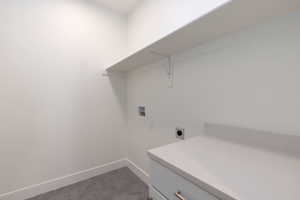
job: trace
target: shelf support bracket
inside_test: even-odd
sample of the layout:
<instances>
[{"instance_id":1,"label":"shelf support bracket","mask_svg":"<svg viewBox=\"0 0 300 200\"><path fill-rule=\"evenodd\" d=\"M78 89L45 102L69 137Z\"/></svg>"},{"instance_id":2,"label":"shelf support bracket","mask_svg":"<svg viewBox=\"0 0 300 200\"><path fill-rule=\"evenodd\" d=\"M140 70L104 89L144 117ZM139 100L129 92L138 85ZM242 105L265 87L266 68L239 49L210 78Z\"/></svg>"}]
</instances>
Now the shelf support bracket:
<instances>
[{"instance_id":1,"label":"shelf support bracket","mask_svg":"<svg viewBox=\"0 0 300 200\"><path fill-rule=\"evenodd\" d=\"M174 67L172 63L172 57L171 55L167 55L157 52L153 51L149 52L153 54L167 59L168 63L167 72L168 82L169 80L168 86L169 88L173 88L174 72Z\"/></svg>"},{"instance_id":2,"label":"shelf support bracket","mask_svg":"<svg viewBox=\"0 0 300 200\"><path fill-rule=\"evenodd\" d=\"M104 73L103 71L101 75L104 76L109 77L107 76L113 75L111 73L105 70Z\"/></svg>"},{"instance_id":3,"label":"shelf support bracket","mask_svg":"<svg viewBox=\"0 0 300 200\"><path fill-rule=\"evenodd\" d=\"M99 76L101 73L102 76L107 77L113 76L116 72L104 70L100 72L99 71Z\"/></svg>"}]
</instances>

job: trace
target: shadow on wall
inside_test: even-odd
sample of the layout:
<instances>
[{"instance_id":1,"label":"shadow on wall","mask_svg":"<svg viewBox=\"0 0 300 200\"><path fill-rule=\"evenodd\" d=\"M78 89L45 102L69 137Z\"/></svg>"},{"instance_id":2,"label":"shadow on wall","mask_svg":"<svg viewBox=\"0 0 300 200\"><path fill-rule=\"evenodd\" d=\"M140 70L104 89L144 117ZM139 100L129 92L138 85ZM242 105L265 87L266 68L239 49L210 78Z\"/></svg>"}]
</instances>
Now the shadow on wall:
<instances>
[{"instance_id":1,"label":"shadow on wall","mask_svg":"<svg viewBox=\"0 0 300 200\"><path fill-rule=\"evenodd\" d=\"M115 72L112 74L104 75L102 76L107 76L107 78L108 78L115 96L117 100L120 107L122 114L122 118L127 119L126 99L126 83L125 74L121 72Z\"/></svg>"},{"instance_id":2,"label":"shadow on wall","mask_svg":"<svg viewBox=\"0 0 300 200\"><path fill-rule=\"evenodd\" d=\"M223 125L210 123L205 123L204 126L205 133L207 137L212 137L216 139L223 140L233 143L261 149L276 153L279 153L295 157L300 158L300 136L292 135L287 135L264 131L247 128L236 127L227 125Z\"/></svg>"}]
</instances>

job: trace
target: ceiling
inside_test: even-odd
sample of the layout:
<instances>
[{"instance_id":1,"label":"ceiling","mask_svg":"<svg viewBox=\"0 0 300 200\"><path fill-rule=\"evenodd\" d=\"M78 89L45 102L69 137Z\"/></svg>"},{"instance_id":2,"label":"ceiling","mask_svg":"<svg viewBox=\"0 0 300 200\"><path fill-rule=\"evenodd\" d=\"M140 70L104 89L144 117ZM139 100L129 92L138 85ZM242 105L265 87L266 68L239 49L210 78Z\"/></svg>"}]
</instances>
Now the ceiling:
<instances>
[{"instance_id":1,"label":"ceiling","mask_svg":"<svg viewBox=\"0 0 300 200\"><path fill-rule=\"evenodd\" d=\"M98 2L107 7L117 12L122 14L126 14L130 12L130 11L134 9L138 2L142 0L97 0Z\"/></svg>"}]
</instances>

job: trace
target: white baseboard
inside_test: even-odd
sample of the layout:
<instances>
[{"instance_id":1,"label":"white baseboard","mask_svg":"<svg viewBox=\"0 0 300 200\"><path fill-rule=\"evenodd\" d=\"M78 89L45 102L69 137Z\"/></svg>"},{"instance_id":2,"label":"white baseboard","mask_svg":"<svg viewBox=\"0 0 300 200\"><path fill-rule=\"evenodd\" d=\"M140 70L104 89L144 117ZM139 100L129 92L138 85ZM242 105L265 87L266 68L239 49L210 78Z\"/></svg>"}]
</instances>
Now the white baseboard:
<instances>
[{"instance_id":1,"label":"white baseboard","mask_svg":"<svg viewBox=\"0 0 300 200\"><path fill-rule=\"evenodd\" d=\"M125 158L120 160L115 161L106 164L81 171L61 177L54 179L50 180L37 184L22 188L17 190L2 194L0 194L0 200L24 200L38 195L58 189L78 182L109 172L123 167L127 167L143 181L147 184L149 183L149 175L135 164L131 161Z\"/></svg>"},{"instance_id":2,"label":"white baseboard","mask_svg":"<svg viewBox=\"0 0 300 200\"><path fill-rule=\"evenodd\" d=\"M128 159L126 161L127 163L127 167L136 175L145 183L146 183L148 186L150 182L150 178L148 173L147 173L139 167L134 163Z\"/></svg>"},{"instance_id":3,"label":"white baseboard","mask_svg":"<svg viewBox=\"0 0 300 200\"><path fill-rule=\"evenodd\" d=\"M102 174L124 167L128 167L129 163L128 159L122 159L103 165L99 166L89 169L81 171L61 177L30 186L22 188L17 190L2 194L0 194L0 199L3 200L23 200L29 198L51 191L55 190L59 188L67 186L96 176Z\"/></svg>"}]
</instances>

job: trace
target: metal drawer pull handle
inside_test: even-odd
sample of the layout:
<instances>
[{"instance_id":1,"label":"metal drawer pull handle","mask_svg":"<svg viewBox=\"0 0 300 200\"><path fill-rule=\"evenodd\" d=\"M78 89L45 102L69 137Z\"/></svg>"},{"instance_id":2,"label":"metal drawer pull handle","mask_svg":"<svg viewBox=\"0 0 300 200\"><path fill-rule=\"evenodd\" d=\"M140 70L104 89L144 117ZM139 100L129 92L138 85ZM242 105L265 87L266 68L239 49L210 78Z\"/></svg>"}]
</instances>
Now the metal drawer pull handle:
<instances>
[{"instance_id":1,"label":"metal drawer pull handle","mask_svg":"<svg viewBox=\"0 0 300 200\"><path fill-rule=\"evenodd\" d=\"M187 200L187 199L183 197L181 192L179 191L175 193L175 195L178 199L183 200Z\"/></svg>"}]
</instances>

